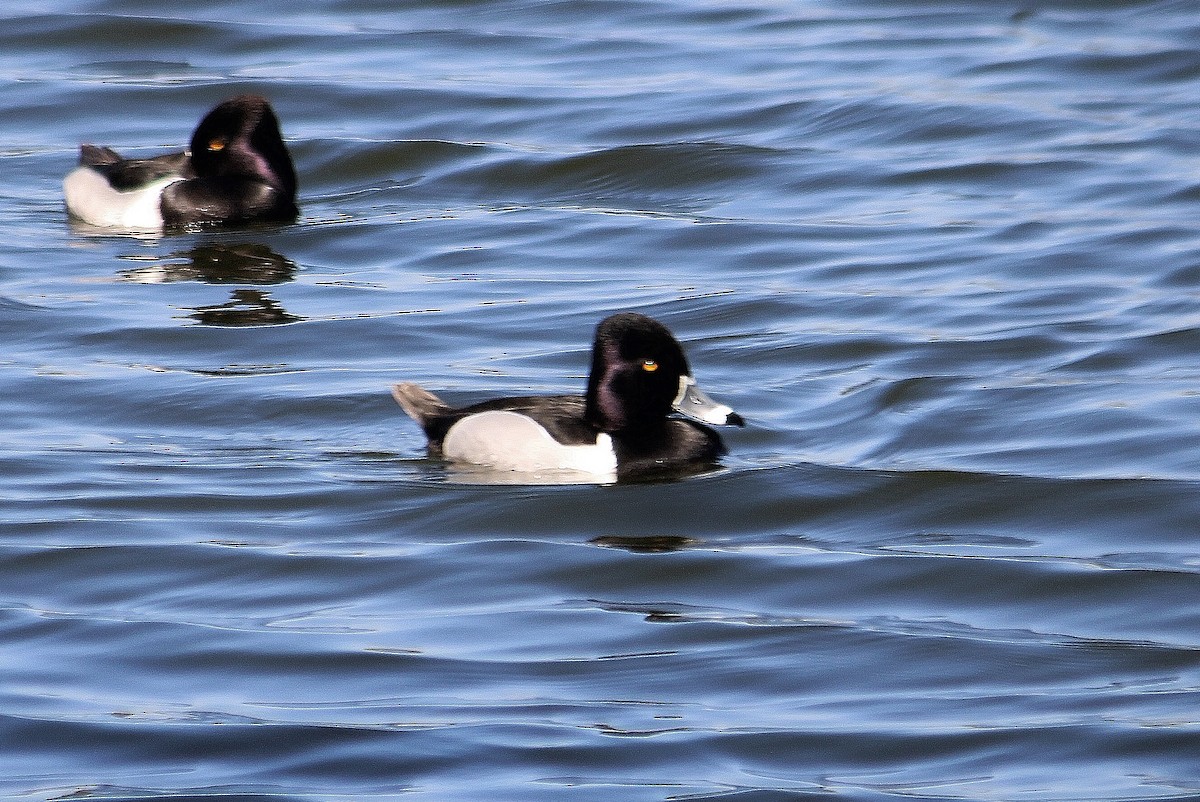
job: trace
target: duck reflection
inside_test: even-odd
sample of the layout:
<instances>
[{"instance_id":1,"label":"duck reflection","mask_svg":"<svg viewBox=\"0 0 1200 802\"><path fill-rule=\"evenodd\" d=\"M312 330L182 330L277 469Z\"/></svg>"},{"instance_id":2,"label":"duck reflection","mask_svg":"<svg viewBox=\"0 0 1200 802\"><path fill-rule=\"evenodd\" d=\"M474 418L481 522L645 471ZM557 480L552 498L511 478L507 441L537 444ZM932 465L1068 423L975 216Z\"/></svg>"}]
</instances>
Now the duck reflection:
<instances>
[{"instance_id":1,"label":"duck reflection","mask_svg":"<svg viewBox=\"0 0 1200 802\"><path fill-rule=\"evenodd\" d=\"M207 243L185 250L174 252L164 260L149 265L121 271L118 275L121 280L142 283L163 283L197 281L213 284L244 284L265 285L283 283L293 279L298 269L295 263L261 243Z\"/></svg>"},{"instance_id":2,"label":"duck reflection","mask_svg":"<svg viewBox=\"0 0 1200 802\"><path fill-rule=\"evenodd\" d=\"M701 541L686 536L666 535L636 536L603 535L592 538L589 542L596 545L611 548L623 549L635 553L664 553L678 551L698 545Z\"/></svg>"},{"instance_id":3,"label":"duck reflection","mask_svg":"<svg viewBox=\"0 0 1200 802\"><path fill-rule=\"evenodd\" d=\"M119 280L143 283L202 282L208 284L270 285L283 283L293 280L298 269L296 264L263 243L204 243L192 248L173 252L163 260L119 272ZM250 288L239 288L231 292L230 299L225 303L194 308L188 316L203 325L222 326L255 326L278 325L302 321L303 317L288 312L264 290Z\"/></svg>"},{"instance_id":4,"label":"duck reflection","mask_svg":"<svg viewBox=\"0 0 1200 802\"><path fill-rule=\"evenodd\" d=\"M237 289L232 292L231 299L223 304L196 308L189 316L204 325L231 327L278 325L296 322L304 319L288 312L265 292L255 289Z\"/></svg>"}]
</instances>

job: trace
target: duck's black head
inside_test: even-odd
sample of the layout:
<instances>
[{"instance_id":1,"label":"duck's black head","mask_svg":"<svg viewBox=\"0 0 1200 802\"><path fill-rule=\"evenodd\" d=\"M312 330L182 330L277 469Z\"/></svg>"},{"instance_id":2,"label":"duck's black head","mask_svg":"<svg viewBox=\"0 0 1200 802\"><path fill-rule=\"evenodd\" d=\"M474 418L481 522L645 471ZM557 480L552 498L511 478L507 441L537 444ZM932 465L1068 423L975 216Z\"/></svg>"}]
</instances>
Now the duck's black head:
<instances>
[{"instance_id":1,"label":"duck's black head","mask_svg":"<svg viewBox=\"0 0 1200 802\"><path fill-rule=\"evenodd\" d=\"M741 424L741 419L730 408L715 404L695 390L688 363L681 346L664 325L642 314L623 312L604 319L597 328L586 398L586 418L603 431L613 432L652 428L661 425L674 410L709 422ZM699 410L704 403L711 404L711 409Z\"/></svg>"},{"instance_id":2,"label":"duck's black head","mask_svg":"<svg viewBox=\"0 0 1200 802\"><path fill-rule=\"evenodd\" d=\"M198 178L255 178L273 186L287 197L294 199L297 188L295 169L282 137L278 120L267 100L260 95L246 94L224 101L207 114L197 127L192 137L190 149L192 168Z\"/></svg>"}]
</instances>

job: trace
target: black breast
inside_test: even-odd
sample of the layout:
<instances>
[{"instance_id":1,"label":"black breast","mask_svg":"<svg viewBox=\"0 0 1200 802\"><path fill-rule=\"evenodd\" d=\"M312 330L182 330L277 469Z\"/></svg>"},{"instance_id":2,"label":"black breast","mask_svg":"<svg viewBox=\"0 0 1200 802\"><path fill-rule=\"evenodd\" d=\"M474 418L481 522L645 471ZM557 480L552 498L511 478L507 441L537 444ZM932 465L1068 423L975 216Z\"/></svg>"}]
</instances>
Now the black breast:
<instances>
[{"instance_id":1,"label":"black breast","mask_svg":"<svg viewBox=\"0 0 1200 802\"><path fill-rule=\"evenodd\" d=\"M621 479L669 476L685 476L708 470L716 466L718 458L727 452L718 434L711 428L691 421L676 419L667 419L662 426L636 433L623 432L613 437L618 463L618 474Z\"/></svg>"}]
</instances>

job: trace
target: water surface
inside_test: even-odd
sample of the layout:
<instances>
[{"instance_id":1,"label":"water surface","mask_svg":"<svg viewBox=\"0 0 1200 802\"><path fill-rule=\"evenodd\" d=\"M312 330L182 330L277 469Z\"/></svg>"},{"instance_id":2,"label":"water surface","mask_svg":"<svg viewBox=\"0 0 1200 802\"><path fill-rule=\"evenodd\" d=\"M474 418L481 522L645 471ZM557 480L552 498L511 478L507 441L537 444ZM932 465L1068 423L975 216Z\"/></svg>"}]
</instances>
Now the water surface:
<instances>
[{"instance_id":1,"label":"water surface","mask_svg":"<svg viewBox=\"0 0 1200 802\"><path fill-rule=\"evenodd\" d=\"M1200 369L1200 237L1196 232L1200 26L1191 2L1078 1L1047 6L960 2L318 2L294 8L247 0L186 10L133 0L78 1L5 10L0 38L0 342L0 564L0 795L15 799L540 800L1200 800L1200 547ZM503 394L581 390L595 322L622 308L658 317L682 339L701 385L747 417L720 472L676 482L566 487L466 483L425 455L422 435L389 398L390 383L415 380L457 403ZM300 171L302 216L296 225L142 238L85 231L64 218L60 185L84 140L144 156L183 146L206 109L242 90L271 98Z\"/></svg>"}]
</instances>

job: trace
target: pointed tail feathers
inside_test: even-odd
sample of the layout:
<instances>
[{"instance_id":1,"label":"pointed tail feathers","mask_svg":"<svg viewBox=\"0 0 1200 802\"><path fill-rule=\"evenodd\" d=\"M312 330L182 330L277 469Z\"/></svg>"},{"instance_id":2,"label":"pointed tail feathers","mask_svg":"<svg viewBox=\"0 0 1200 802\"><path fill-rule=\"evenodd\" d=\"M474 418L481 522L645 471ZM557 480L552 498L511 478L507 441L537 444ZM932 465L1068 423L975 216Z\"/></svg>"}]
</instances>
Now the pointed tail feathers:
<instances>
[{"instance_id":1,"label":"pointed tail feathers","mask_svg":"<svg viewBox=\"0 0 1200 802\"><path fill-rule=\"evenodd\" d=\"M397 384L392 387L392 395L401 408L411 417L423 426L430 420L446 413L452 409L437 396L416 384L405 382Z\"/></svg>"}]
</instances>

